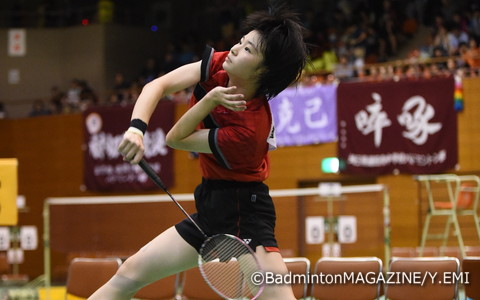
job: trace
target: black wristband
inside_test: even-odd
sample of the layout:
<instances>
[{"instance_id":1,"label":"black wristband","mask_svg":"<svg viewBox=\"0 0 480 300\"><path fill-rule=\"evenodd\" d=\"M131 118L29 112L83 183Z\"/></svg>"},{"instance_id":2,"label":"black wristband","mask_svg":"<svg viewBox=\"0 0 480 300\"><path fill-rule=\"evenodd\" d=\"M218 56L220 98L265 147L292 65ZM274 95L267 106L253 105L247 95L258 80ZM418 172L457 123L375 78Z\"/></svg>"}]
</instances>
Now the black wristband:
<instances>
[{"instance_id":1,"label":"black wristband","mask_svg":"<svg viewBox=\"0 0 480 300\"><path fill-rule=\"evenodd\" d=\"M131 120L130 125L130 127L133 127L139 129L144 135L147 129L147 124L143 121L142 120L137 118L138 119L135 119Z\"/></svg>"}]
</instances>

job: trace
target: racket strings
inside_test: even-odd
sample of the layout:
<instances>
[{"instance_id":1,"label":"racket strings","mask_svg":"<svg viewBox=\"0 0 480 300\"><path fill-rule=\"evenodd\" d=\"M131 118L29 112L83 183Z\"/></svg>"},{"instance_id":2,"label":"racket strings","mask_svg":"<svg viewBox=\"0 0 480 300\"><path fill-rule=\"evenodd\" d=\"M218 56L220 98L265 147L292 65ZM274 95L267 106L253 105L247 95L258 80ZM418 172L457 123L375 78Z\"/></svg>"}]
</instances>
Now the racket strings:
<instances>
[{"instance_id":1,"label":"racket strings","mask_svg":"<svg viewBox=\"0 0 480 300\"><path fill-rule=\"evenodd\" d=\"M249 249L244 245L235 239L231 239L222 235L212 238L208 240L210 241L204 244L203 249L202 258L206 261L211 261L217 259L223 262L231 260L233 258L237 258L242 255L246 254L250 254Z\"/></svg>"},{"instance_id":2,"label":"racket strings","mask_svg":"<svg viewBox=\"0 0 480 300\"><path fill-rule=\"evenodd\" d=\"M200 252L201 255L200 268L206 280L212 288L225 297L229 299L238 299L247 298L251 299L260 293L261 287L251 284L251 275L260 270L260 267L252 251L241 240L225 235L219 235L211 238L206 241Z\"/></svg>"}]
</instances>

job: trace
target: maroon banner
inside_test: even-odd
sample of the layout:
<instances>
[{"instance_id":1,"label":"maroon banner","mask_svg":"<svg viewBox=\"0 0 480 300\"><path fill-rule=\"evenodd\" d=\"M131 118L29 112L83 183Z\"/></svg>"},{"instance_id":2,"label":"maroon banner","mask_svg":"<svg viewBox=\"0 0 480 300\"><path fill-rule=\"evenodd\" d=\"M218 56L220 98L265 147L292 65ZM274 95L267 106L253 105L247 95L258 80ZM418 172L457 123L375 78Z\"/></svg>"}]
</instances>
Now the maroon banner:
<instances>
[{"instance_id":1,"label":"maroon banner","mask_svg":"<svg viewBox=\"0 0 480 300\"><path fill-rule=\"evenodd\" d=\"M85 139L84 156L85 160L84 181L87 189L95 191L138 191L151 190L157 188L139 166L124 162L117 149L125 131L129 125L133 106L114 106L112 107L99 107L90 109L83 113ZM160 176L167 187L173 185L173 151L167 147L165 140L166 134L174 124L174 108L175 104L171 101L160 101L150 120L147 132L144 137L145 157L153 168Z\"/></svg>"},{"instance_id":2,"label":"maroon banner","mask_svg":"<svg viewBox=\"0 0 480 300\"><path fill-rule=\"evenodd\" d=\"M337 91L338 103L338 155L346 164L345 173L369 174L385 174L395 172L415 174L443 172L454 167L458 162L457 147L457 121L454 109L454 81L452 77L424 80L370 83L341 83Z\"/></svg>"}]
</instances>

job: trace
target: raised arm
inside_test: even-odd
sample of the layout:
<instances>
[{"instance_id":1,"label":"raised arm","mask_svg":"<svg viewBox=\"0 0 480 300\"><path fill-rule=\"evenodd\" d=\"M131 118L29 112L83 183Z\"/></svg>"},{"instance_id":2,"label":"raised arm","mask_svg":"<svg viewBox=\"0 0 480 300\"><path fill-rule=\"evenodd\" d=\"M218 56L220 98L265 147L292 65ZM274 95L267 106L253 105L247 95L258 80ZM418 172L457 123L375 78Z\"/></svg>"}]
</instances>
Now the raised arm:
<instances>
[{"instance_id":1,"label":"raised arm","mask_svg":"<svg viewBox=\"0 0 480 300\"><path fill-rule=\"evenodd\" d=\"M209 129L196 129L198 125L216 106L221 105L233 111L242 111L246 109L246 103L244 95L238 92L236 87L224 87L218 86L206 94L201 100L192 107L179 119L166 136L167 145L173 148L182 150L206 153L212 153L208 139Z\"/></svg>"},{"instance_id":2,"label":"raised arm","mask_svg":"<svg viewBox=\"0 0 480 300\"><path fill-rule=\"evenodd\" d=\"M132 120L131 127L126 131L118 149L126 161L135 164L139 162L143 156L144 152L143 135L142 131L144 131L160 99L169 94L171 94L189 87L200 81L200 66L201 62L195 62L178 68L156 79L145 85L140 95L135 104L131 119Z\"/></svg>"}]
</instances>

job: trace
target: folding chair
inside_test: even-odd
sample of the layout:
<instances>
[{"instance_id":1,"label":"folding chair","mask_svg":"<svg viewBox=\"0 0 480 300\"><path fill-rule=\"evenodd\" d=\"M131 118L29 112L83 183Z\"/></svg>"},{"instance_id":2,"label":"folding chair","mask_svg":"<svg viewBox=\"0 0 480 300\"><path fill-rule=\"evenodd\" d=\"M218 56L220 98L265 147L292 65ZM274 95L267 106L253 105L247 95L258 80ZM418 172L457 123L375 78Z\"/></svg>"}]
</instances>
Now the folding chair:
<instances>
[{"instance_id":1,"label":"folding chair","mask_svg":"<svg viewBox=\"0 0 480 300\"><path fill-rule=\"evenodd\" d=\"M473 175L463 175L459 176L460 180L460 189L458 195L457 210L457 214L461 216L473 216L474 221L478 237L480 241L480 219L477 213L479 208L480 186L480 177Z\"/></svg>"},{"instance_id":2,"label":"folding chair","mask_svg":"<svg viewBox=\"0 0 480 300\"><path fill-rule=\"evenodd\" d=\"M480 246L466 246L465 248L466 256L480 256Z\"/></svg>"},{"instance_id":3,"label":"folding chair","mask_svg":"<svg viewBox=\"0 0 480 300\"><path fill-rule=\"evenodd\" d=\"M440 249L440 252L442 252L442 255L429 255L432 256L440 256L455 257L459 259L460 262L463 256L460 248L456 246L447 246L445 247ZM426 256L430 256L428 255L423 255ZM466 246L465 249L467 248Z\"/></svg>"},{"instance_id":4,"label":"folding chair","mask_svg":"<svg viewBox=\"0 0 480 300\"><path fill-rule=\"evenodd\" d=\"M159 280L141 289L135 294L134 298L138 299L147 300L160 300L181 299L181 286L180 284L183 273L179 273Z\"/></svg>"},{"instance_id":5,"label":"folding chair","mask_svg":"<svg viewBox=\"0 0 480 300\"><path fill-rule=\"evenodd\" d=\"M70 295L77 297L86 298L90 296L99 288L109 280L117 271L122 261L118 258L74 258L71 262L67 274L66 293L65 300Z\"/></svg>"},{"instance_id":6,"label":"folding chair","mask_svg":"<svg viewBox=\"0 0 480 300\"><path fill-rule=\"evenodd\" d=\"M320 282L312 283L310 296L314 299L327 300L342 300L346 299L353 300L365 300L378 299L380 295L380 281L376 279L382 271L382 261L376 257L338 258L325 257L318 260L316 263L314 274L322 274L325 279L325 285ZM346 282L339 282L346 278L346 275L354 274L354 277ZM357 278L364 278L366 282L372 279L376 283L359 283L362 281ZM333 282L329 281L329 277Z\"/></svg>"},{"instance_id":7,"label":"folding chair","mask_svg":"<svg viewBox=\"0 0 480 300\"><path fill-rule=\"evenodd\" d=\"M411 247L392 247L391 252L391 256L394 257L412 257L416 256L416 253L415 248Z\"/></svg>"},{"instance_id":8,"label":"folding chair","mask_svg":"<svg viewBox=\"0 0 480 300\"><path fill-rule=\"evenodd\" d=\"M468 256L463 258L462 265L462 270L463 274L468 274L468 283L464 281L465 292L465 296L469 298L477 300L480 299L480 256Z\"/></svg>"},{"instance_id":9,"label":"folding chair","mask_svg":"<svg viewBox=\"0 0 480 300\"><path fill-rule=\"evenodd\" d=\"M480 238L480 229L479 218L477 213L480 190L480 180L478 176L472 175L467 175L459 176L452 174L443 174L439 175L425 175L415 176L425 190L428 202L428 208L422 233L420 256L422 256L426 241L430 239L442 239L442 246L440 250L440 255L444 255L444 251L450 235L450 226L453 224L462 257L465 257L465 248L458 220L458 216L473 216L478 237ZM429 234L429 229L431 218L435 216L446 216L447 218L443 234ZM438 190L446 192L442 195L439 195ZM443 199L443 202L438 199L435 202L434 197Z\"/></svg>"},{"instance_id":10,"label":"folding chair","mask_svg":"<svg viewBox=\"0 0 480 300\"><path fill-rule=\"evenodd\" d=\"M283 258L289 272L293 275L303 275L308 276L310 272L310 259L303 257L293 257L289 258ZM292 285L292 289L296 299L306 298L307 296L308 282L306 277L301 279L303 280Z\"/></svg>"},{"instance_id":11,"label":"folding chair","mask_svg":"<svg viewBox=\"0 0 480 300\"><path fill-rule=\"evenodd\" d=\"M429 247L416 247L415 250L415 255L411 257L432 257L439 256L439 249L436 247L433 246ZM444 251L447 250L446 247ZM447 255L445 256L449 256L451 255Z\"/></svg>"},{"instance_id":12,"label":"folding chair","mask_svg":"<svg viewBox=\"0 0 480 300\"><path fill-rule=\"evenodd\" d=\"M386 276L385 297L391 300L410 300L414 299L431 300L445 300L458 299L458 285L454 277L458 278L460 265L458 259L453 257L418 257L414 258L393 258L390 263L390 269ZM453 283L440 283L445 280L450 280ZM444 274L449 275L446 279Z\"/></svg>"}]
</instances>

